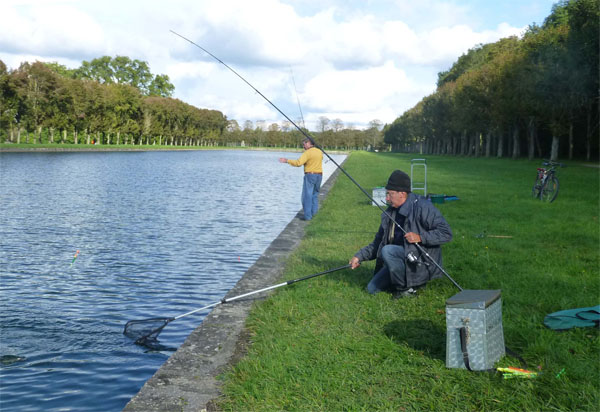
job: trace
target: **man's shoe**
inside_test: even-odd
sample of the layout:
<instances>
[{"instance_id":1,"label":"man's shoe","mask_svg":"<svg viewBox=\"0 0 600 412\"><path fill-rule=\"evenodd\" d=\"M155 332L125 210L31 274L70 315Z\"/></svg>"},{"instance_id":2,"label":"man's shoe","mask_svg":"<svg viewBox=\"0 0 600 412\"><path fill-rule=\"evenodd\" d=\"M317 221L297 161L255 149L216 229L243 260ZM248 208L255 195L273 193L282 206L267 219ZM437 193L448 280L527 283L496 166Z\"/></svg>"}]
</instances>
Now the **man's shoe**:
<instances>
[{"instance_id":1,"label":"man's shoe","mask_svg":"<svg viewBox=\"0 0 600 412\"><path fill-rule=\"evenodd\" d=\"M394 299L409 298L418 296L417 295L417 290L411 287L411 288L400 290L393 292L392 297Z\"/></svg>"}]
</instances>

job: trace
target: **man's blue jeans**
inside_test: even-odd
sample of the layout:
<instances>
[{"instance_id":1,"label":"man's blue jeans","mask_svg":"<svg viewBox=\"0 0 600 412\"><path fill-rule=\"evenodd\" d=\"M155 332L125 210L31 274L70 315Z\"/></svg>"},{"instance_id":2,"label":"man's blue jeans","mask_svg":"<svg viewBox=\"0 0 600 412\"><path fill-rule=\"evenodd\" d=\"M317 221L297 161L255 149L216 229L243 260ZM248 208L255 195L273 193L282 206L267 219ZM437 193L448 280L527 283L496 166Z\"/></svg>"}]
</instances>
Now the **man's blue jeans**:
<instances>
[{"instance_id":1,"label":"man's blue jeans","mask_svg":"<svg viewBox=\"0 0 600 412\"><path fill-rule=\"evenodd\" d=\"M385 265L375 274L367 286L368 293L374 294L383 291L392 291L406 288L406 268L404 247L397 245L387 245L382 248L381 255Z\"/></svg>"},{"instance_id":2,"label":"man's blue jeans","mask_svg":"<svg viewBox=\"0 0 600 412\"><path fill-rule=\"evenodd\" d=\"M318 195L320 188L322 180L322 174L305 174L304 177L302 193L302 203L304 214L304 220L310 220L317 213L318 209Z\"/></svg>"}]
</instances>

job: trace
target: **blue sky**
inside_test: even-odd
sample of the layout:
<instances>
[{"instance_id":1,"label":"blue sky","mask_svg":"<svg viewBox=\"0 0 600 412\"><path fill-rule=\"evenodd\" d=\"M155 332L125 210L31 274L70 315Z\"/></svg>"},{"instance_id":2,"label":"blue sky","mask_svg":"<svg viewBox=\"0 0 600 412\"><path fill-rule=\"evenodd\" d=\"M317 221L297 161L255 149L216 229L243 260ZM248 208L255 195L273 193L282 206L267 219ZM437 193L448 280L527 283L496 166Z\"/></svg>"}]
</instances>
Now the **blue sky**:
<instances>
[{"instance_id":1,"label":"blue sky","mask_svg":"<svg viewBox=\"0 0 600 412\"><path fill-rule=\"evenodd\" d=\"M364 128L373 120L389 123L434 90L438 72L447 70L459 56L478 44L493 42L503 37L521 34L530 23L541 24L549 14L555 1L547 0L463 0L185 0L160 1L156 0L2 0L0 4L0 59L11 69L26 61L55 61L73 68L96 57L123 55L148 62L153 73L168 74L176 89L174 96L197 107L221 110L229 119L236 119L241 126L246 121L282 124L283 117L243 82L200 50L172 34L170 29L203 46L235 69L293 120L299 122L298 99L308 128L316 131L319 118L340 119L347 127Z\"/></svg>"}]
</instances>

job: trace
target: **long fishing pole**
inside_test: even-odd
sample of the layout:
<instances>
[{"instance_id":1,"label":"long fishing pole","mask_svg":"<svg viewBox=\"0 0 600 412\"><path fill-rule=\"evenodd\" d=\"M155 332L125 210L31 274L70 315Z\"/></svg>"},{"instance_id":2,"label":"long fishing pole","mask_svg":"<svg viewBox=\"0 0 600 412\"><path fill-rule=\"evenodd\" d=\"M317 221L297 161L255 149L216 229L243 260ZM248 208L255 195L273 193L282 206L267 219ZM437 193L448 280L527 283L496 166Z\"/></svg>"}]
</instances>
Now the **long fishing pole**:
<instances>
[{"instance_id":1,"label":"long fishing pole","mask_svg":"<svg viewBox=\"0 0 600 412\"><path fill-rule=\"evenodd\" d=\"M227 303L256 294L310 279L316 277L320 276L351 267L350 263L342 266L331 269L284 282L257 290L249 292L229 298L224 298L218 301L202 307L174 317L164 318L154 318L139 320L131 320L126 323L123 333L127 336L134 339L136 344L144 345L148 343L155 342L161 331L170 323L176 320L219 305Z\"/></svg>"},{"instance_id":2,"label":"long fishing pole","mask_svg":"<svg viewBox=\"0 0 600 412\"><path fill-rule=\"evenodd\" d=\"M172 30L170 32L195 46L205 52L232 72L257 93L275 109L282 115L313 144L313 146L321 150L325 156L335 164L337 168L347 176L363 193L375 205L405 234L408 233L403 229L378 202L374 200L372 196L344 169L323 149L307 131L300 127L278 107L242 76L232 68L208 50L189 39L179 34ZM414 243L415 247L433 263L460 291L464 290L425 250L419 243Z\"/></svg>"}]
</instances>

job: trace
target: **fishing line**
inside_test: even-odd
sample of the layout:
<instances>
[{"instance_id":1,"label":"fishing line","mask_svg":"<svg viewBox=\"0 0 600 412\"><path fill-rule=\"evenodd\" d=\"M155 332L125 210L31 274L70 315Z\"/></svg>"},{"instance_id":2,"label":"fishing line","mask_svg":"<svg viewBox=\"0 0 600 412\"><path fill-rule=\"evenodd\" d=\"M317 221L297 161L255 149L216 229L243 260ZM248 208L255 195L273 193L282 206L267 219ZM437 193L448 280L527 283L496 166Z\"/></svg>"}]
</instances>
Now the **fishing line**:
<instances>
[{"instance_id":1,"label":"fishing line","mask_svg":"<svg viewBox=\"0 0 600 412\"><path fill-rule=\"evenodd\" d=\"M288 116L281 110L270 100L236 71L208 50L189 39L179 34L172 30L169 31L205 52L232 72L257 93L275 109L282 115L313 144L313 146L321 150L325 156L335 164L337 168L347 176L363 193L374 204L405 234L407 233L403 227L398 223L390 215L357 181L330 156L321 146L316 143L314 139L305 129L301 128ZM460 291L464 290L425 250L419 243L413 243L417 249L433 263Z\"/></svg>"},{"instance_id":2,"label":"fishing line","mask_svg":"<svg viewBox=\"0 0 600 412\"><path fill-rule=\"evenodd\" d=\"M302 110L300 103L298 94L294 77L293 72L291 66L290 67L290 71L295 92L299 109L300 114L302 122L303 127L306 128Z\"/></svg>"},{"instance_id":3,"label":"fishing line","mask_svg":"<svg viewBox=\"0 0 600 412\"><path fill-rule=\"evenodd\" d=\"M290 65L290 71L294 88L301 118L303 128L306 129L305 121L304 119L302 110L299 98L293 73L292 68ZM329 163L329 159L325 159L325 164Z\"/></svg>"}]
</instances>

